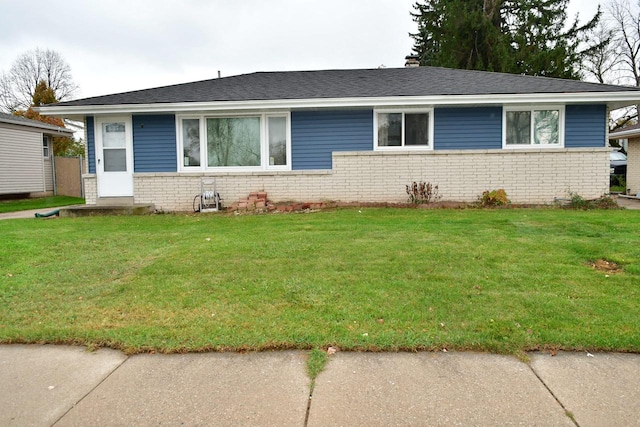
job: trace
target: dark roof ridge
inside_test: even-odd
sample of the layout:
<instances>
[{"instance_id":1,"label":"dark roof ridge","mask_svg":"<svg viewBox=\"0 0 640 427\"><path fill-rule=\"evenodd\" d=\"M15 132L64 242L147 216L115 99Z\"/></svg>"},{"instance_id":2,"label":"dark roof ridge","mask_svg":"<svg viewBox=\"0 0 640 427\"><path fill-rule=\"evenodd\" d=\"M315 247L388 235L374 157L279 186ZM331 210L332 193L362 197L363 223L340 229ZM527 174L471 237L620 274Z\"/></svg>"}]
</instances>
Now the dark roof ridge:
<instances>
[{"instance_id":1,"label":"dark roof ridge","mask_svg":"<svg viewBox=\"0 0 640 427\"><path fill-rule=\"evenodd\" d=\"M175 84L79 99L55 104L59 106L118 105L205 102L250 101L297 99L354 98L413 96L505 95L510 94L614 92L640 90L636 88L539 76L533 76L472 70L453 69L441 67L420 67L400 68L339 69L276 71L262 71Z\"/></svg>"}]
</instances>

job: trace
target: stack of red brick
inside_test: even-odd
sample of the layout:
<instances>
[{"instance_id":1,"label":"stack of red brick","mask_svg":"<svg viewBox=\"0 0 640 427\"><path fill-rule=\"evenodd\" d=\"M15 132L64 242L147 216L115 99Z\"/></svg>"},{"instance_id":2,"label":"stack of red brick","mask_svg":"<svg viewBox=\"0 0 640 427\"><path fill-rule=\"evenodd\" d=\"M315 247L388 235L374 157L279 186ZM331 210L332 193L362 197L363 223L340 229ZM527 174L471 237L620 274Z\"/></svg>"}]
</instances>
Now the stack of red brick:
<instances>
[{"instance_id":1,"label":"stack of red brick","mask_svg":"<svg viewBox=\"0 0 640 427\"><path fill-rule=\"evenodd\" d=\"M302 211L310 209L321 209L327 206L325 202L304 203L292 202L287 202L274 204L267 199L267 192L251 192L248 197L240 199L238 202L231 204L228 208L229 211L247 212L285 212Z\"/></svg>"}]
</instances>

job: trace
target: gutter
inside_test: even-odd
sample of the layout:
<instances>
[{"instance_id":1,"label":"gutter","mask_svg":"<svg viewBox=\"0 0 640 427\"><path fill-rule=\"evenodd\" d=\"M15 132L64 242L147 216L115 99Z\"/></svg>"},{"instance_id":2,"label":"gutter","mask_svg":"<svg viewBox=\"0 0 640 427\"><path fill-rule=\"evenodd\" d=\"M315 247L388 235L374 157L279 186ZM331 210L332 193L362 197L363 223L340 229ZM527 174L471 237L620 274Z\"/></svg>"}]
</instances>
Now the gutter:
<instances>
[{"instance_id":1,"label":"gutter","mask_svg":"<svg viewBox=\"0 0 640 427\"><path fill-rule=\"evenodd\" d=\"M514 106L536 104L572 104L603 103L613 109L640 103L640 91L612 92L550 93L522 94L453 95L338 98L290 99L235 101L221 101L131 104L74 106L54 105L33 108L39 112L50 116L69 117L79 117L90 115L145 113L175 113L229 111L251 111L328 108L365 108L390 107L460 106L482 105L487 106Z\"/></svg>"}]
</instances>

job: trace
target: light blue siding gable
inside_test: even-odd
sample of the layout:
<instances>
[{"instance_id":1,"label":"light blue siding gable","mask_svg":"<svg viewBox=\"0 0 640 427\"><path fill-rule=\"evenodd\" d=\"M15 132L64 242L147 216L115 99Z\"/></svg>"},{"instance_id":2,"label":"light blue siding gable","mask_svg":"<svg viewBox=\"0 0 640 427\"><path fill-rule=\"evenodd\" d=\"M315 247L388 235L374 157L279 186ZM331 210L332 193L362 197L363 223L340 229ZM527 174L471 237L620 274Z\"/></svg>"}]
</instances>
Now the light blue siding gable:
<instances>
[{"instance_id":1,"label":"light blue siding gable","mask_svg":"<svg viewBox=\"0 0 640 427\"><path fill-rule=\"evenodd\" d=\"M292 111L291 116L291 136L292 170L332 169L332 151L373 151L373 110L353 110L345 111L337 110L335 111Z\"/></svg>"},{"instance_id":2,"label":"light blue siding gable","mask_svg":"<svg viewBox=\"0 0 640 427\"><path fill-rule=\"evenodd\" d=\"M96 174L95 153L95 125L93 116L88 116L85 118L86 128L87 158L88 162L89 172L91 174Z\"/></svg>"},{"instance_id":3,"label":"light blue siding gable","mask_svg":"<svg viewBox=\"0 0 640 427\"><path fill-rule=\"evenodd\" d=\"M134 168L134 172L177 172L177 166L176 130L175 119L175 115L136 115L132 116L133 134Z\"/></svg>"},{"instance_id":4,"label":"light blue siding gable","mask_svg":"<svg viewBox=\"0 0 640 427\"><path fill-rule=\"evenodd\" d=\"M434 113L434 150L490 149L502 149L502 107L476 107L474 108L435 108Z\"/></svg>"},{"instance_id":5,"label":"light blue siding gable","mask_svg":"<svg viewBox=\"0 0 640 427\"><path fill-rule=\"evenodd\" d=\"M592 147L606 147L607 112L606 105L567 105L565 108L565 148Z\"/></svg>"}]
</instances>

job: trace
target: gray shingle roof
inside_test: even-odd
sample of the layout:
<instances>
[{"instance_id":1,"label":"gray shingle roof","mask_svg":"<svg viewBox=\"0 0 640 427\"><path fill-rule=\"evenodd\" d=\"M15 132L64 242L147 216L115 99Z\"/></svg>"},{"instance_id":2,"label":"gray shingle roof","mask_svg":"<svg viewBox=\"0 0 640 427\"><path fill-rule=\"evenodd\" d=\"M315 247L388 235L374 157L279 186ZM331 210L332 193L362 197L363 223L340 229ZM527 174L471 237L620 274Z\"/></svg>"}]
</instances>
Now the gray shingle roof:
<instances>
[{"instance_id":1,"label":"gray shingle roof","mask_svg":"<svg viewBox=\"0 0 640 427\"><path fill-rule=\"evenodd\" d=\"M555 93L612 92L639 90L635 88L599 84L570 80L476 71L448 69L435 67L406 68L275 72L261 72L135 91L94 97L59 103L55 106L74 106L143 104L197 102L282 100L287 99L359 98L365 97L464 95Z\"/></svg>"},{"instance_id":2,"label":"gray shingle roof","mask_svg":"<svg viewBox=\"0 0 640 427\"><path fill-rule=\"evenodd\" d=\"M42 122L25 118L20 116L17 116L12 114L0 113L0 122L3 123L26 126L39 129L46 131L51 131L47 133L53 134L60 133L73 134L73 131L68 129Z\"/></svg>"}]
</instances>

